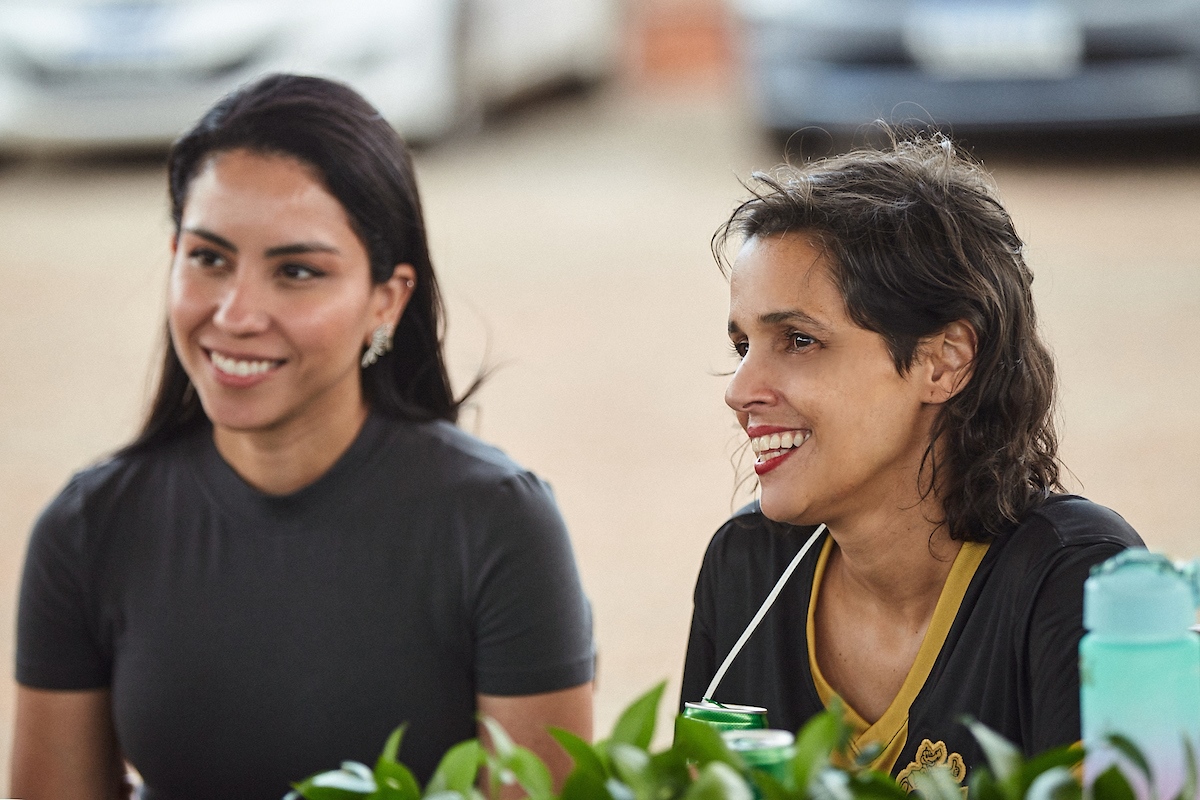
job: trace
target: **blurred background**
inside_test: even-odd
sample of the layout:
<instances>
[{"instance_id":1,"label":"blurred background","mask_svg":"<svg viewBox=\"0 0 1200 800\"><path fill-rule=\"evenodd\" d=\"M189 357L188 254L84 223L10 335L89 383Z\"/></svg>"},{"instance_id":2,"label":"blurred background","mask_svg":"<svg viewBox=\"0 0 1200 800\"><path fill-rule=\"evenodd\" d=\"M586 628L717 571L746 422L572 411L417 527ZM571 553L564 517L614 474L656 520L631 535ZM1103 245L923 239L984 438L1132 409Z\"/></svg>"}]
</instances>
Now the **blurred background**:
<instances>
[{"instance_id":1,"label":"blurred background","mask_svg":"<svg viewBox=\"0 0 1200 800\"><path fill-rule=\"evenodd\" d=\"M732 361L724 331L727 289L708 251L709 238L745 191L738 181L784 160L822 155L871 136L872 119L939 125L985 162L1027 243L1044 330L1060 362L1062 451L1071 488L1121 512L1152 546L1180 559L1200 556L1200 351L1200 0L1005 0L998 2L887 0L526 0L267 2L0 0L0 580L0 657L11 676L12 623L21 561L31 521L73 472L127 441L139 425L161 340L169 226L162 161L166 144L227 89L265 71L286 69L332 75L352 82L415 144L433 251L449 306L448 350L460 388L483 366L497 369L465 413L463 424L547 478L556 488L595 613L599 658L598 731L606 733L620 707L653 683L670 679L664 720L677 698L695 575L710 533L753 492L740 459L741 436L721 397ZM0 784L7 785L12 688L0 683Z\"/></svg>"}]
</instances>

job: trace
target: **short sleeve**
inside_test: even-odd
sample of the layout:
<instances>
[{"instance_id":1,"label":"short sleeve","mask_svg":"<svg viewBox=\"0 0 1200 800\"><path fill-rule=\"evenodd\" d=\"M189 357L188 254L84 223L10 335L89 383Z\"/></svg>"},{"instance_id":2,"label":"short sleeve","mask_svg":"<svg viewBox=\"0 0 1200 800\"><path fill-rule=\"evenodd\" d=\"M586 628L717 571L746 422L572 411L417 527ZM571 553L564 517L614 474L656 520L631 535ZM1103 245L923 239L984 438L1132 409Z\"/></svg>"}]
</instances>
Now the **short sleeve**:
<instances>
[{"instance_id":1,"label":"short sleeve","mask_svg":"<svg viewBox=\"0 0 1200 800\"><path fill-rule=\"evenodd\" d=\"M567 531L547 484L525 472L502 481L491 501L486 522L486 531L472 554L472 614L475 642L475 669L478 693L502 696L514 696L555 691L583 684L593 678L594 666L591 608L583 592Z\"/></svg>"},{"instance_id":2,"label":"short sleeve","mask_svg":"<svg viewBox=\"0 0 1200 800\"><path fill-rule=\"evenodd\" d=\"M1065 549L1043 579L1030 619L1027 642L1029 671L1030 723L1026 741L1027 753L1038 753L1050 748L1073 743L1080 739L1080 730L1078 647L1083 635L1083 587L1092 566L1101 563L1125 548L1120 544L1107 542Z\"/></svg>"},{"instance_id":3,"label":"short sleeve","mask_svg":"<svg viewBox=\"0 0 1200 800\"><path fill-rule=\"evenodd\" d=\"M18 603L16 654L16 679L21 685L48 690L76 690L102 688L109 685L111 678L111 660L97 637L94 621L95 607L88 594L88 561L85 551L86 532L78 477L48 506L35 524L26 555Z\"/></svg>"}]
</instances>

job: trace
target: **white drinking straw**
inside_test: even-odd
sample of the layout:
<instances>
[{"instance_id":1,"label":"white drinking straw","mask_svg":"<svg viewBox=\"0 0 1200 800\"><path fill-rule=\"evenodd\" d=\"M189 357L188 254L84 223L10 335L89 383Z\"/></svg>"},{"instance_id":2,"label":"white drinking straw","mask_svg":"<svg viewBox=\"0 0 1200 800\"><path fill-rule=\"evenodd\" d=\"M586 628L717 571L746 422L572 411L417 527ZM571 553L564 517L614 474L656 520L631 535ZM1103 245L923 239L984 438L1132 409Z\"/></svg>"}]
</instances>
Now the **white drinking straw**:
<instances>
[{"instance_id":1,"label":"white drinking straw","mask_svg":"<svg viewBox=\"0 0 1200 800\"><path fill-rule=\"evenodd\" d=\"M714 676L705 693L703 699L710 700L730 665L773 604L784 586L806 553L825 529L826 525L821 523L786 568Z\"/></svg>"}]
</instances>

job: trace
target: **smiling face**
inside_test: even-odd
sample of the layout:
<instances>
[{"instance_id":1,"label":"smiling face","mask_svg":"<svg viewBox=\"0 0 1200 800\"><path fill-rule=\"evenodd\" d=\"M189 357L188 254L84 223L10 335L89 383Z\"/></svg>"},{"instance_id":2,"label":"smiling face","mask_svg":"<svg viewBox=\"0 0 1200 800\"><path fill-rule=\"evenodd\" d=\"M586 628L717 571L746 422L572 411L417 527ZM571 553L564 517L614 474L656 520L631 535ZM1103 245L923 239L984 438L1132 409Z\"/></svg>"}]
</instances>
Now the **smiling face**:
<instances>
[{"instance_id":1,"label":"smiling face","mask_svg":"<svg viewBox=\"0 0 1200 800\"><path fill-rule=\"evenodd\" d=\"M748 239L731 269L730 338L741 359L725 395L750 439L761 486L762 509L769 518L800 524L827 523L832 530L847 524L879 524L902 508L911 508L919 502L918 477L937 407L921 362L904 377L898 373L883 336L858 326L850 319L819 242L806 235L797 233Z\"/></svg>"},{"instance_id":2,"label":"smiling face","mask_svg":"<svg viewBox=\"0 0 1200 800\"><path fill-rule=\"evenodd\" d=\"M175 352L191 380L218 437L230 433L280 431L296 426L359 425L366 412L360 386L359 357L373 330L382 323L394 327L410 294L411 267L400 264L390 282L372 284L367 253L341 206L306 165L287 157L236 150L213 155L191 182L173 255L169 299L169 324Z\"/></svg>"}]
</instances>

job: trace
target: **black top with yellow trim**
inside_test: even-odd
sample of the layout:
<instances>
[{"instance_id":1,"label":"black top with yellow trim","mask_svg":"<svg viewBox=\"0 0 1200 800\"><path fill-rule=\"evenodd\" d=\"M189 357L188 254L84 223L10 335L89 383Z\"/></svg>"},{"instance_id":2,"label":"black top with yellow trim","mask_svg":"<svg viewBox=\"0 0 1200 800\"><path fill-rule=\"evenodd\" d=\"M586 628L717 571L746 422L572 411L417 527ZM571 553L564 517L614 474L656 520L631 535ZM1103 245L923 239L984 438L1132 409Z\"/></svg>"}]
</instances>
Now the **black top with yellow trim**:
<instances>
[{"instance_id":1,"label":"black top with yellow trim","mask_svg":"<svg viewBox=\"0 0 1200 800\"><path fill-rule=\"evenodd\" d=\"M946 763L961 780L983 755L959 718L969 714L1008 738L1029 754L1080 739L1077 649L1082 634L1082 586L1092 566L1129 547L1143 546L1140 537L1117 513L1079 497L1055 494L991 545L965 543L956 559L913 667L891 707L871 726L851 710L848 715L856 731L854 749L876 741L885 748L875 765L903 779L925 764ZM778 578L814 529L771 522L752 504L737 513L713 536L695 588L695 605L682 686L682 701L699 701L713 675ZM807 554L763 621L728 670L712 700L766 707L771 727L797 730L808 718L824 709L833 695L812 655L812 601L833 541L824 533L821 543Z\"/></svg>"}]
</instances>

